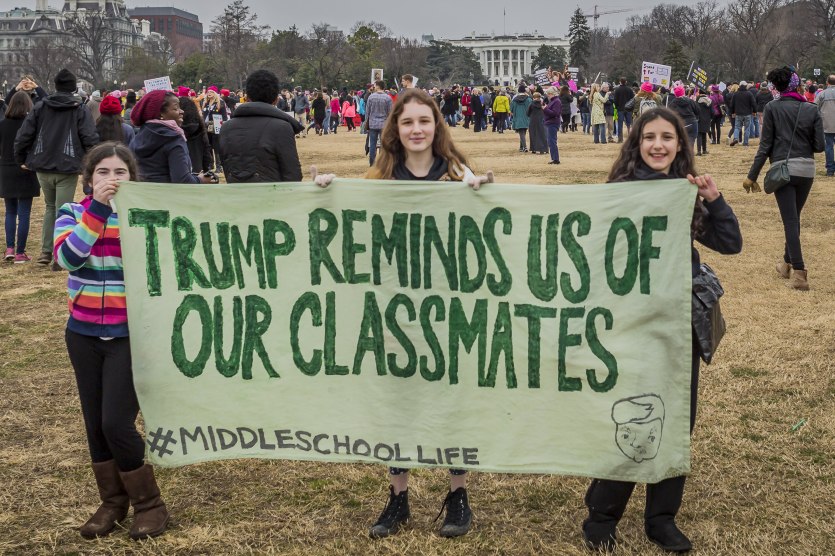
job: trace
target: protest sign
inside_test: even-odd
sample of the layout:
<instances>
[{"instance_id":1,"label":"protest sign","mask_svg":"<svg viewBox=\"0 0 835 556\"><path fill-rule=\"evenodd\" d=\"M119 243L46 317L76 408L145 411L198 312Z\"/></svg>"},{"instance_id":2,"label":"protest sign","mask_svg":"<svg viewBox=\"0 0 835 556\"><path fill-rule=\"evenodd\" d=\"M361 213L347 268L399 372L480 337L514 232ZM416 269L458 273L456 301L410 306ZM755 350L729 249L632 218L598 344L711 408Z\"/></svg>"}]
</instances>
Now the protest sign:
<instances>
[{"instance_id":1,"label":"protest sign","mask_svg":"<svg viewBox=\"0 0 835 556\"><path fill-rule=\"evenodd\" d=\"M654 85L669 88L671 75L671 66L668 66L644 61L642 64L642 81L651 83Z\"/></svg>"},{"instance_id":2,"label":"protest sign","mask_svg":"<svg viewBox=\"0 0 835 556\"><path fill-rule=\"evenodd\" d=\"M700 90L705 91L707 90L708 78L706 71L692 62L688 75L687 80Z\"/></svg>"},{"instance_id":3,"label":"protest sign","mask_svg":"<svg viewBox=\"0 0 835 556\"><path fill-rule=\"evenodd\" d=\"M374 84L378 81L384 80L383 79L384 70L380 68L376 68L371 70L371 79L369 83Z\"/></svg>"},{"instance_id":4,"label":"protest sign","mask_svg":"<svg viewBox=\"0 0 835 556\"><path fill-rule=\"evenodd\" d=\"M215 135L219 135L221 128L223 124L223 118L221 114L212 114L212 121L213 125L212 130Z\"/></svg>"},{"instance_id":5,"label":"protest sign","mask_svg":"<svg viewBox=\"0 0 835 556\"><path fill-rule=\"evenodd\" d=\"M565 186L489 184L476 193L465 184L337 180L326 190L310 184L187 185L123 183L114 201L120 220L135 385L144 417L150 462L166 466L242 457L378 463L403 467L440 466L498 472L555 473L649 482L688 473L691 330L690 225L696 188L684 180Z\"/></svg>"},{"instance_id":6,"label":"protest sign","mask_svg":"<svg viewBox=\"0 0 835 556\"><path fill-rule=\"evenodd\" d=\"M162 77L146 80L144 82L144 87L146 92L157 90L162 90L171 91L172 89L171 81L169 76L164 76L166 77Z\"/></svg>"},{"instance_id":7,"label":"protest sign","mask_svg":"<svg viewBox=\"0 0 835 556\"><path fill-rule=\"evenodd\" d=\"M535 81L537 85L543 86L550 85L551 83L548 77L546 68L542 68L544 69L539 69L535 71Z\"/></svg>"},{"instance_id":8,"label":"protest sign","mask_svg":"<svg viewBox=\"0 0 835 556\"><path fill-rule=\"evenodd\" d=\"M813 75L816 76L820 76L821 74L821 69L819 68L814 68L813 71Z\"/></svg>"},{"instance_id":9,"label":"protest sign","mask_svg":"<svg viewBox=\"0 0 835 556\"><path fill-rule=\"evenodd\" d=\"M570 75L571 79L576 81L579 73L579 68L577 67L567 67L567 69Z\"/></svg>"}]
</instances>

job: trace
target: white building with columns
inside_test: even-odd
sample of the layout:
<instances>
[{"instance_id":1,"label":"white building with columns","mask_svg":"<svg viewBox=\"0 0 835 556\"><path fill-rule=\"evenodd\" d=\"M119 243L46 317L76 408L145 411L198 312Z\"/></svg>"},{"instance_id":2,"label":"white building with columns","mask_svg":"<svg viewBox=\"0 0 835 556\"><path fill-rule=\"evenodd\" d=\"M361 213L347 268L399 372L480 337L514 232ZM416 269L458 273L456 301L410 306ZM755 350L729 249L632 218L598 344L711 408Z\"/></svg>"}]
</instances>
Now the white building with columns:
<instances>
[{"instance_id":1,"label":"white building with columns","mask_svg":"<svg viewBox=\"0 0 835 556\"><path fill-rule=\"evenodd\" d=\"M478 58L483 72L491 84L497 81L501 85L512 85L527 76L531 76L536 68L532 68L532 61L538 50L543 45L555 47L562 47L568 50L569 42L568 38L550 37L535 33L531 34L507 35L476 35L474 32L468 37L446 41L456 46L462 46L472 49Z\"/></svg>"}]
</instances>

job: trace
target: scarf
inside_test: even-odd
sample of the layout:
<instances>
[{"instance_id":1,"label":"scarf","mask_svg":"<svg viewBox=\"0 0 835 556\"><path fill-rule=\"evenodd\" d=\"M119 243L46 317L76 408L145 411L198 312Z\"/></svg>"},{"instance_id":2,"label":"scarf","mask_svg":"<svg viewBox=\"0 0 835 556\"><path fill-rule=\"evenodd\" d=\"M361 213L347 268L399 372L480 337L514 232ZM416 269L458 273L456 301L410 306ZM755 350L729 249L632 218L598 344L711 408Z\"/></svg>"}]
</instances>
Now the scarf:
<instances>
[{"instance_id":1,"label":"scarf","mask_svg":"<svg viewBox=\"0 0 835 556\"><path fill-rule=\"evenodd\" d=\"M806 98L795 90L795 91L786 92L780 93L780 98L789 98L797 100L801 102L807 102Z\"/></svg>"},{"instance_id":2,"label":"scarf","mask_svg":"<svg viewBox=\"0 0 835 556\"><path fill-rule=\"evenodd\" d=\"M445 159L436 156L430 169L428 174L424 177L417 177L406 167L404 162L400 161L394 166L393 173L393 178L397 180L402 180L439 181L448 177L448 163Z\"/></svg>"},{"instance_id":3,"label":"scarf","mask_svg":"<svg viewBox=\"0 0 835 556\"><path fill-rule=\"evenodd\" d=\"M168 120L152 119L145 122L146 124L149 123L159 124L169 128L175 131L185 140L186 140L185 134L182 128L173 120Z\"/></svg>"}]
</instances>

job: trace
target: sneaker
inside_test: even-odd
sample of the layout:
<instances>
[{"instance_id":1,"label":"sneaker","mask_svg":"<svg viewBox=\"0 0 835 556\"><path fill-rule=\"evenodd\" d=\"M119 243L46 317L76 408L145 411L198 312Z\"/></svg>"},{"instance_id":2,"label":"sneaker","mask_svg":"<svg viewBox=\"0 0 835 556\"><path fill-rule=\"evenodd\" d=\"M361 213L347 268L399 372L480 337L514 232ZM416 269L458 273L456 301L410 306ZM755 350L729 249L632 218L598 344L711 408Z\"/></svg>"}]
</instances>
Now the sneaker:
<instances>
[{"instance_id":1,"label":"sneaker","mask_svg":"<svg viewBox=\"0 0 835 556\"><path fill-rule=\"evenodd\" d=\"M37 264L46 265L50 264L52 261L52 254L48 252L42 252L36 261Z\"/></svg>"},{"instance_id":2,"label":"sneaker","mask_svg":"<svg viewBox=\"0 0 835 556\"><path fill-rule=\"evenodd\" d=\"M440 536L448 538L461 536L466 534L472 526L472 512L469 506L467 492L465 488L459 488L454 491L449 492L446 497L440 512L436 519L437 520L446 508L446 515L442 526L439 532Z\"/></svg>"},{"instance_id":3,"label":"sneaker","mask_svg":"<svg viewBox=\"0 0 835 556\"><path fill-rule=\"evenodd\" d=\"M653 526L647 525L645 529L648 538L652 542L664 550L669 552L682 553L692 551L692 542L680 530L676 525L674 521L668 521L659 525Z\"/></svg>"},{"instance_id":4,"label":"sneaker","mask_svg":"<svg viewBox=\"0 0 835 556\"><path fill-rule=\"evenodd\" d=\"M370 529L369 534L371 538L383 538L395 534L404 525L408 522L410 515L408 500L408 488L395 496L394 489L390 484L390 494L388 502L383 511L375 523Z\"/></svg>"},{"instance_id":5,"label":"sneaker","mask_svg":"<svg viewBox=\"0 0 835 556\"><path fill-rule=\"evenodd\" d=\"M15 257L14 248L12 247L7 247L5 251L4 259L9 262L13 261Z\"/></svg>"},{"instance_id":6,"label":"sneaker","mask_svg":"<svg viewBox=\"0 0 835 556\"><path fill-rule=\"evenodd\" d=\"M14 264L20 264L27 263L31 261L31 258L25 253L19 253L14 256Z\"/></svg>"},{"instance_id":7,"label":"sneaker","mask_svg":"<svg viewBox=\"0 0 835 556\"><path fill-rule=\"evenodd\" d=\"M729 146L733 147L734 146L738 144L739 142L738 140L734 138L729 142Z\"/></svg>"}]
</instances>

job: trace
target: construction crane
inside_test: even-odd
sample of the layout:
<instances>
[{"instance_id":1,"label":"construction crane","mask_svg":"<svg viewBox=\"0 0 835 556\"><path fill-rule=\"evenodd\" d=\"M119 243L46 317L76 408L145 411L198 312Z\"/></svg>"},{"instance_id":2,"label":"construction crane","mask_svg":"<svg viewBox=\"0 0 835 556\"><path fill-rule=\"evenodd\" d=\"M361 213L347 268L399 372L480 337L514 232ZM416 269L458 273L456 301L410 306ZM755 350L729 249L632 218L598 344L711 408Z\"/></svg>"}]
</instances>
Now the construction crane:
<instances>
[{"instance_id":1,"label":"construction crane","mask_svg":"<svg viewBox=\"0 0 835 556\"><path fill-rule=\"evenodd\" d=\"M593 19L593 29L597 29L600 16L627 12L636 11L640 8L631 8L612 10L604 11L602 12L598 11L599 6L594 4L594 11L590 14L585 13L582 15L588 19Z\"/></svg>"}]
</instances>

